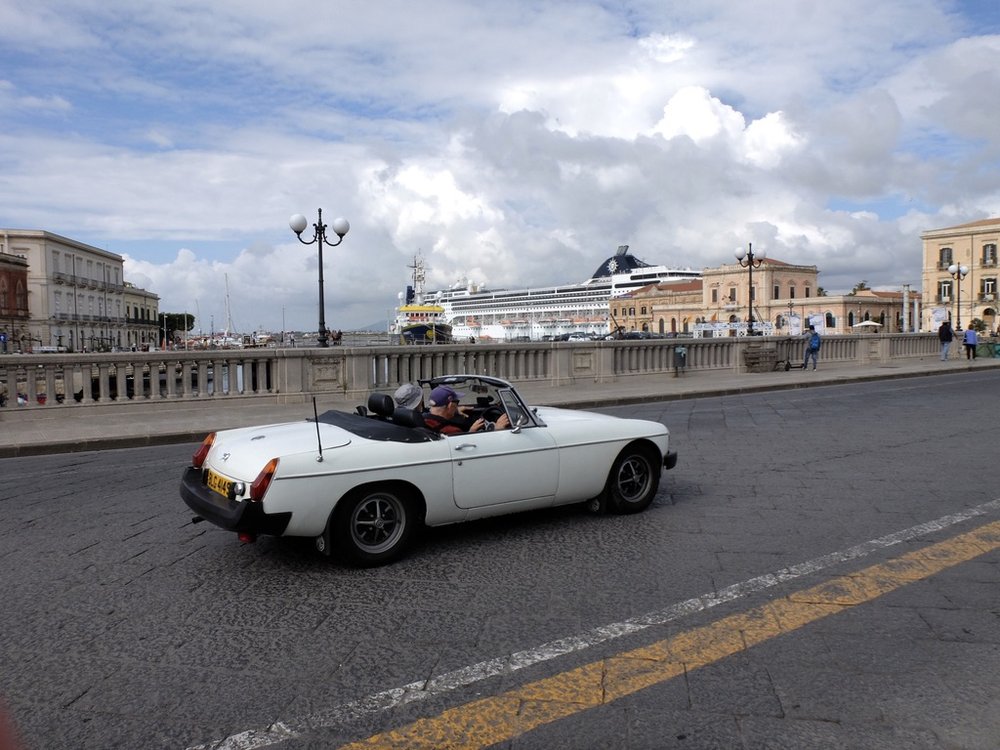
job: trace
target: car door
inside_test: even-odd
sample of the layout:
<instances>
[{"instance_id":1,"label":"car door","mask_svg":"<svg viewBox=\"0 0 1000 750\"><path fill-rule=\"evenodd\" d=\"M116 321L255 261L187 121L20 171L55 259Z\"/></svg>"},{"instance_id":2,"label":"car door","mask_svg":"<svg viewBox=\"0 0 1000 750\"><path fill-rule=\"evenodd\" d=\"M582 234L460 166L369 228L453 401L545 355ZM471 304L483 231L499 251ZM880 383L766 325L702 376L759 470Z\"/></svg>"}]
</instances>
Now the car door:
<instances>
[{"instance_id":1,"label":"car door","mask_svg":"<svg viewBox=\"0 0 1000 750\"><path fill-rule=\"evenodd\" d=\"M541 507L552 503L558 487L559 458L554 439L544 426L528 426L518 431L500 430L447 436L452 460L455 502L460 508L479 509L520 502L525 507Z\"/></svg>"}]
</instances>

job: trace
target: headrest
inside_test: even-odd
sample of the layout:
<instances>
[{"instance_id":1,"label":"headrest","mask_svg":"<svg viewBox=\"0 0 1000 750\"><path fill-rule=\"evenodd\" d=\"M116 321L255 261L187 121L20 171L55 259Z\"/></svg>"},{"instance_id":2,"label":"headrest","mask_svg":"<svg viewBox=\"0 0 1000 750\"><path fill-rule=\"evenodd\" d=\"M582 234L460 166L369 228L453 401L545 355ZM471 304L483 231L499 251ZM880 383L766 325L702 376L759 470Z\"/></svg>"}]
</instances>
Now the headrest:
<instances>
[{"instance_id":1,"label":"headrest","mask_svg":"<svg viewBox=\"0 0 1000 750\"><path fill-rule=\"evenodd\" d=\"M391 395L387 394L374 393L369 395L367 406L369 411L377 416L386 418L392 416L395 407L395 403Z\"/></svg>"},{"instance_id":2,"label":"headrest","mask_svg":"<svg viewBox=\"0 0 1000 750\"><path fill-rule=\"evenodd\" d=\"M415 410L397 406L392 415L392 422L401 426L416 428L423 428L425 425L422 413Z\"/></svg>"}]
</instances>

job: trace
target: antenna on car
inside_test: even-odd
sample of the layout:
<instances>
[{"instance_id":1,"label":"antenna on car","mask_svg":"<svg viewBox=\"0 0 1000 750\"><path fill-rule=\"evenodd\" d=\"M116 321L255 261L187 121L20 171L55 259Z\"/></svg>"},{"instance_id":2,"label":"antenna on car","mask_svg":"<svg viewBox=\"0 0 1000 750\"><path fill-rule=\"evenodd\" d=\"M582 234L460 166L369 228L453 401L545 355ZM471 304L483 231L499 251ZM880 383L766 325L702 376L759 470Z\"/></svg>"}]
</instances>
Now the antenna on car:
<instances>
[{"instance_id":1,"label":"antenna on car","mask_svg":"<svg viewBox=\"0 0 1000 750\"><path fill-rule=\"evenodd\" d=\"M315 394L312 399L314 414L314 420L316 425L316 429L318 448L317 462L323 462L322 445L321 441L317 407Z\"/></svg>"}]
</instances>

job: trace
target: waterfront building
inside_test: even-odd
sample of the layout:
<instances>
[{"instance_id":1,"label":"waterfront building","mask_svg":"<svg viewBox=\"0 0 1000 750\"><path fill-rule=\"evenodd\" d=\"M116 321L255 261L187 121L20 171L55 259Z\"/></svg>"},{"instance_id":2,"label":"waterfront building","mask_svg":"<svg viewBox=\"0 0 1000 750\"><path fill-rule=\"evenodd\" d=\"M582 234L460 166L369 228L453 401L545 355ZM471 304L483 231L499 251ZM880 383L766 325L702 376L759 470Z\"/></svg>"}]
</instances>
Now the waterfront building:
<instances>
[{"instance_id":1,"label":"waterfront building","mask_svg":"<svg viewBox=\"0 0 1000 750\"><path fill-rule=\"evenodd\" d=\"M924 311L924 326L929 329L936 328L944 319L950 319L953 325L966 326L975 319L982 320L989 332L996 332L998 328L998 258L997 249L1000 242L1000 218L991 218L939 229L928 230L920 235L923 242L923 262L922 285L924 295L929 302ZM968 269L964 275L952 273L949 269L952 265Z\"/></svg>"},{"instance_id":2,"label":"waterfront building","mask_svg":"<svg viewBox=\"0 0 1000 750\"><path fill-rule=\"evenodd\" d=\"M9 254L27 261L26 273L28 318L24 325L31 350L101 351L130 346L136 340L155 340L159 298L148 292L143 292L144 305L148 308L150 299L156 302L152 310L152 338L148 331L148 324L141 325L127 318L122 256L43 230L0 229L0 254Z\"/></svg>"},{"instance_id":3,"label":"waterfront building","mask_svg":"<svg viewBox=\"0 0 1000 750\"><path fill-rule=\"evenodd\" d=\"M818 284L817 266L793 264L765 257L753 273L753 289L747 269L735 263L703 269L699 279L650 285L610 302L610 314L624 332L638 331L660 336L701 334L710 331L712 335L742 335L746 333L752 303L755 332L773 335L796 335L812 324L826 334L855 333L859 331L896 332L917 330L913 322L918 321L921 295L907 289L884 291L861 289L846 295L826 295Z\"/></svg>"},{"instance_id":4,"label":"waterfront building","mask_svg":"<svg viewBox=\"0 0 1000 750\"><path fill-rule=\"evenodd\" d=\"M29 319L27 285L28 262L25 258L9 253L0 251L0 353L20 352L30 347L28 323Z\"/></svg>"}]
</instances>

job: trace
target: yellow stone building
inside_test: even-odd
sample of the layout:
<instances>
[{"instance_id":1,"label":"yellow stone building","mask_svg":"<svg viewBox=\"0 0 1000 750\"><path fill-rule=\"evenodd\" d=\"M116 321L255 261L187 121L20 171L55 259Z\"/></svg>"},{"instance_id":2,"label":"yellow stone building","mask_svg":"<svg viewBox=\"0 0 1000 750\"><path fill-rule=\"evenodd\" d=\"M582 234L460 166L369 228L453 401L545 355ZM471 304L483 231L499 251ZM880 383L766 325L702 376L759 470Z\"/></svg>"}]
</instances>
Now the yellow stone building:
<instances>
[{"instance_id":1,"label":"yellow stone building","mask_svg":"<svg viewBox=\"0 0 1000 750\"><path fill-rule=\"evenodd\" d=\"M940 229L929 230L921 235L923 243L923 264L922 285L927 303L924 309L923 322L925 329L936 329L944 319L950 319L954 328L966 326L975 319L982 320L990 332L996 332L998 327L997 311L998 245L1000 238L1000 218L991 218Z\"/></svg>"},{"instance_id":2,"label":"yellow stone building","mask_svg":"<svg viewBox=\"0 0 1000 750\"><path fill-rule=\"evenodd\" d=\"M610 302L612 330L618 325L623 331L644 331L656 335L690 334L700 329L714 328L714 335L743 335L747 332L751 301L755 334L782 335L797 333L812 323L824 334L868 332L897 332L915 330L914 321L919 321L920 294L906 289L891 291L859 290L852 294L831 296L824 294L818 284L817 266L793 264L765 257L752 272L752 288L750 270L736 263L703 269L701 279L647 286Z\"/></svg>"}]
</instances>

